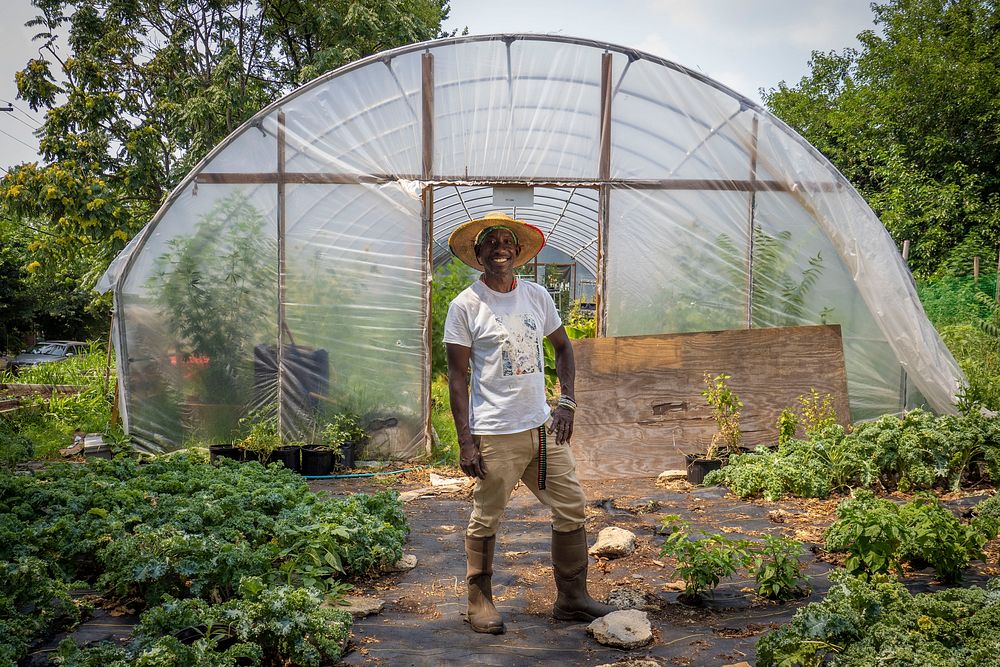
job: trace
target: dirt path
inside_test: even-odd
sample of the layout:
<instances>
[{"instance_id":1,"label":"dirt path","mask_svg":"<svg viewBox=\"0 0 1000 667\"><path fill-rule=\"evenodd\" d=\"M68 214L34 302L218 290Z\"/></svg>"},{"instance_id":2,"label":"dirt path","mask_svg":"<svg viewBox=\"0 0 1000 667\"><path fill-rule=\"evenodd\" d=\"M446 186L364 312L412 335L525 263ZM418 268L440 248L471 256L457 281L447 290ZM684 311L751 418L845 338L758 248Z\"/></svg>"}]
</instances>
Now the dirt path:
<instances>
[{"instance_id":1,"label":"dirt path","mask_svg":"<svg viewBox=\"0 0 1000 667\"><path fill-rule=\"evenodd\" d=\"M477 635L465 624L464 529L471 505L467 492L417 498L405 503L412 530L405 552L416 556L419 564L414 570L357 584L358 593L384 599L384 612L356 621L351 650L341 663L345 665L535 665L539 664L598 665L647 658L663 665L721 665L754 661L754 646L761 633L787 621L798 607L825 594L830 565L809 554L808 572L814 593L807 599L782 605L756 598L749 579L725 580L702 607L680 604L671 562L659 556L658 520L663 514L676 513L702 527L750 537L766 533L787 535L814 545L822 540L822 530L831 522L836 501L743 502L719 488L693 488L681 481L659 488L654 478L584 483L589 499L587 526L591 545L602 528L614 525L636 533L640 547L630 556L612 561L590 562L590 591L601 600L617 588L642 592L655 637L650 646L626 652L602 646L586 634L587 623L558 622L548 616L555 596L550 563L548 514L525 487L517 488L498 536L494 583L495 599L508 627L505 636ZM347 485L338 481L314 485L334 493L377 490L393 483L383 477L379 482L351 480ZM395 483L402 492L427 484L414 475Z\"/></svg>"}]
</instances>

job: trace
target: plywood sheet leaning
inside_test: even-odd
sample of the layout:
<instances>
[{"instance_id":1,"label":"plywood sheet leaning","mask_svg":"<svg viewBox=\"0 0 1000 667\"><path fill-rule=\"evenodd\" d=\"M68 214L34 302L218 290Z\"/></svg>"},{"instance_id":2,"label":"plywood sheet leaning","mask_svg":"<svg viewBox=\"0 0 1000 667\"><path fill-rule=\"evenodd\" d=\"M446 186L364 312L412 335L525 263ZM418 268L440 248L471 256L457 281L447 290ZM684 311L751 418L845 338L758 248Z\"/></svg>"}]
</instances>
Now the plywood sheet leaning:
<instances>
[{"instance_id":1,"label":"plywood sheet leaning","mask_svg":"<svg viewBox=\"0 0 1000 667\"><path fill-rule=\"evenodd\" d=\"M830 394L839 419L846 424L850 414L841 334L839 324L578 340L573 341L576 363L576 397L578 404L572 445L581 479L607 479L654 476L667 469L684 468L684 454L704 451L716 429L702 394L704 373L732 375L729 385L744 403L741 425L745 447L776 442L776 423L782 409L796 405L796 398L812 388L822 394Z\"/></svg>"}]
</instances>

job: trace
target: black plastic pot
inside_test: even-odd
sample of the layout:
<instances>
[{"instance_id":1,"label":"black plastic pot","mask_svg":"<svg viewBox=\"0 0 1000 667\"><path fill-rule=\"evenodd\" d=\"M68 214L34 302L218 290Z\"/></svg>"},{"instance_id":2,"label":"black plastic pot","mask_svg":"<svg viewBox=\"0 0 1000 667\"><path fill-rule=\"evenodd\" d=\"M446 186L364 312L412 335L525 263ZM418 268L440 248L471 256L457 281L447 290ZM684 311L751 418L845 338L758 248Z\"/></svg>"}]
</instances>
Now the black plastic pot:
<instances>
[{"instance_id":1,"label":"black plastic pot","mask_svg":"<svg viewBox=\"0 0 1000 667\"><path fill-rule=\"evenodd\" d=\"M332 473L334 464L334 456L333 451L325 448L313 446L306 446L301 449L301 466L300 470L301 474L308 476L327 475Z\"/></svg>"},{"instance_id":2,"label":"black plastic pot","mask_svg":"<svg viewBox=\"0 0 1000 667\"><path fill-rule=\"evenodd\" d=\"M354 468L355 459L354 452L355 446L353 442L348 442L341 445L340 450L340 457L336 467L342 469Z\"/></svg>"},{"instance_id":3,"label":"black plastic pot","mask_svg":"<svg viewBox=\"0 0 1000 667\"><path fill-rule=\"evenodd\" d=\"M242 462L244 459L245 450L232 444L216 444L209 446L210 461L213 462L220 458L226 458Z\"/></svg>"},{"instance_id":4,"label":"black plastic pot","mask_svg":"<svg viewBox=\"0 0 1000 667\"><path fill-rule=\"evenodd\" d=\"M721 469L723 462L721 459L708 459L700 458L696 455L688 454L686 457L686 477L688 482L695 485L699 485L703 483L706 475L711 471Z\"/></svg>"},{"instance_id":5,"label":"black plastic pot","mask_svg":"<svg viewBox=\"0 0 1000 667\"><path fill-rule=\"evenodd\" d=\"M287 468L298 472L301 468L300 459L301 448L297 446L283 446L276 449L267 456L266 463L268 464L276 462L280 462Z\"/></svg>"}]
</instances>

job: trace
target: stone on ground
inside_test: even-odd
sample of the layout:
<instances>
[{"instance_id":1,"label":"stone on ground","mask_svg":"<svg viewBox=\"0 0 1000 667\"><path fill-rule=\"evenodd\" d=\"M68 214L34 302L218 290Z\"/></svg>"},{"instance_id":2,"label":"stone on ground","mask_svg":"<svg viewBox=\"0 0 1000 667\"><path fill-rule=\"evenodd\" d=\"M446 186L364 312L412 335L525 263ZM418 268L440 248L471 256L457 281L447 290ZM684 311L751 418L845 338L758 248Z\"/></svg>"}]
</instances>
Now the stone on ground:
<instances>
[{"instance_id":1,"label":"stone on ground","mask_svg":"<svg viewBox=\"0 0 1000 667\"><path fill-rule=\"evenodd\" d=\"M389 572L405 572L414 569L417 564L417 557L411 553L404 555L395 563L389 568Z\"/></svg>"},{"instance_id":2,"label":"stone on ground","mask_svg":"<svg viewBox=\"0 0 1000 667\"><path fill-rule=\"evenodd\" d=\"M331 605L333 608L348 612L355 618L361 618L383 612L385 605L385 601L381 599L357 596L346 596L342 599L345 604L337 605Z\"/></svg>"},{"instance_id":3,"label":"stone on ground","mask_svg":"<svg viewBox=\"0 0 1000 667\"><path fill-rule=\"evenodd\" d=\"M589 550L590 555L613 559L629 555L636 550L636 535L630 531L616 527L608 527L601 530L598 535L597 542Z\"/></svg>"},{"instance_id":4,"label":"stone on ground","mask_svg":"<svg viewBox=\"0 0 1000 667\"><path fill-rule=\"evenodd\" d=\"M612 590L608 596L605 602L609 605L619 610L634 609L644 611L656 611L660 606L655 596L651 596L643 590L627 587L617 587Z\"/></svg>"},{"instance_id":5,"label":"stone on ground","mask_svg":"<svg viewBox=\"0 0 1000 667\"><path fill-rule=\"evenodd\" d=\"M624 610L610 613L592 622L587 629L588 634L592 635L598 642L604 645L627 650L641 647L651 642L653 638L652 629L646 613L638 610Z\"/></svg>"}]
</instances>

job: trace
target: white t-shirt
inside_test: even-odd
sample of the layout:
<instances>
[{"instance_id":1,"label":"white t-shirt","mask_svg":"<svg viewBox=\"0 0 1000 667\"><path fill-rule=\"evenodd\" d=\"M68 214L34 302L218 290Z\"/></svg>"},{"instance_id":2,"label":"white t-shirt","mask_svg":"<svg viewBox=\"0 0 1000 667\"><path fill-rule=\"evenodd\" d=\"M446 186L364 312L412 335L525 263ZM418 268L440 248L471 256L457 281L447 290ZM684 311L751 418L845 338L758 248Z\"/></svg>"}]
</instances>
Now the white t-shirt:
<instances>
[{"instance_id":1,"label":"white t-shirt","mask_svg":"<svg viewBox=\"0 0 1000 667\"><path fill-rule=\"evenodd\" d=\"M471 348L470 428L474 435L495 435L515 433L538 427L548 419L550 413L545 392L543 338L560 327L562 323L551 296L540 284L519 280L513 290L507 293L495 292L478 279L451 302L444 328L444 341Z\"/></svg>"}]
</instances>

